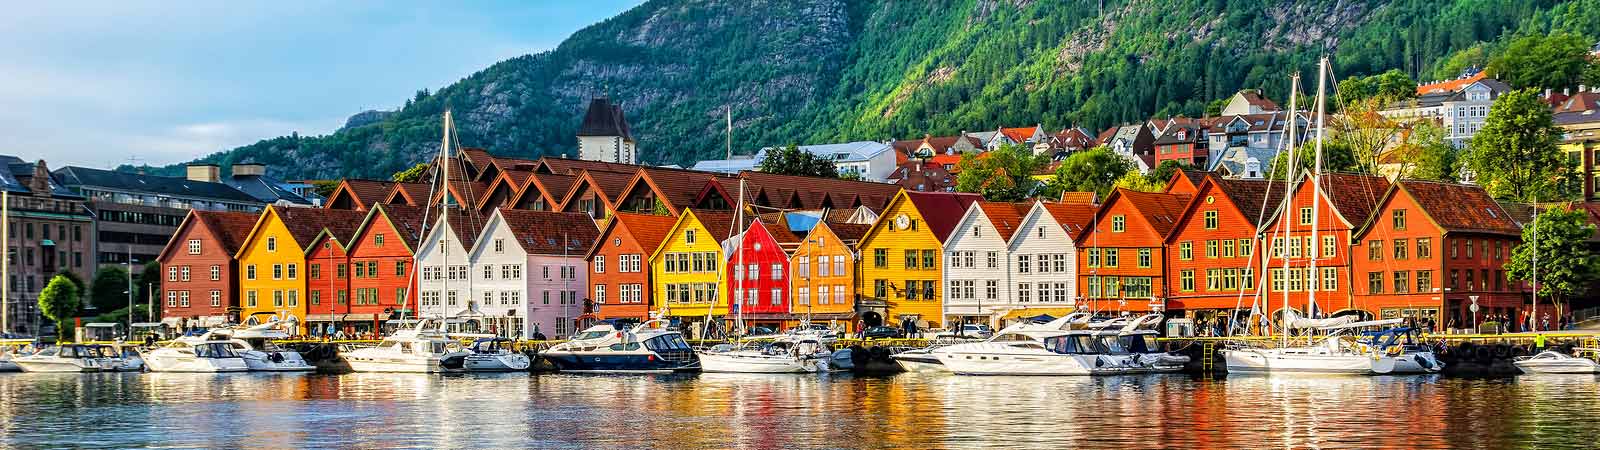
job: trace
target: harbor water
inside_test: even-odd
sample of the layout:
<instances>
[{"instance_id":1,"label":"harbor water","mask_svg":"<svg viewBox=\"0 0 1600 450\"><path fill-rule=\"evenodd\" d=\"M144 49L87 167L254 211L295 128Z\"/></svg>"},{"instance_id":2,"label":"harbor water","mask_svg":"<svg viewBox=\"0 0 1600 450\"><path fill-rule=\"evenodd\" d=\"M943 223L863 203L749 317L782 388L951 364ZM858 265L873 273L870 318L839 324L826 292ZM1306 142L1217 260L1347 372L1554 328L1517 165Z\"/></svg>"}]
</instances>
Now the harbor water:
<instances>
[{"instance_id":1,"label":"harbor water","mask_svg":"<svg viewBox=\"0 0 1600 450\"><path fill-rule=\"evenodd\" d=\"M444 375L406 374L62 374L0 373L0 448L20 447L477 448L1223 448L1300 447L1345 448L1593 448L1600 429L1600 380L1593 376L1529 376L1489 379L1417 377L1236 376L1204 380L1181 375L1025 378L906 374L891 376L710 374L607 376L554 374Z\"/></svg>"}]
</instances>

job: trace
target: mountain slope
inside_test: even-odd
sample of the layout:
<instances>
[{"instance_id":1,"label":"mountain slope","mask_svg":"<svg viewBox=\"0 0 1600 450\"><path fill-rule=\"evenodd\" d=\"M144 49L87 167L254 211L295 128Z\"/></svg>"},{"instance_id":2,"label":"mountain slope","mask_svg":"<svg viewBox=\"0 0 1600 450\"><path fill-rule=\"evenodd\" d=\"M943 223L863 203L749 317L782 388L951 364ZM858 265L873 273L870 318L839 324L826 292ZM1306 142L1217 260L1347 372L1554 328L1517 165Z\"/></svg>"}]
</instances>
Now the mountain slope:
<instances>
[{"instance_id":1,"label":"mountain slope","mask_svg":"<svg viewBox=\"0 0 1600 450\"><path fill-rule=\"evenodd\" d=\"M484 147L505 155L576 155L574 133L589 97L606 94L624 105L646 163L686 163L724 155L724 110L733 110L736 152L789 143L898 138L1037 123L1053 128L1076 124L1094 129L1157 115L1201 115L1206 103L1241 88L1263 88L1272 97L1283 98L1291 71L1312 72L1317 56L1332 49L1336 73L1345 76L1372 74L1393 68L1426 74L1453 52L1510 34L1559 30L1600 37L1600 0L1310 0L1245 2L1217 0L960 0L942 1L844 0L654 0L576 33L552 51L505 60L429 95L421 93L396 112L366 115L329 136L275 138L202 158L209 162L261 161L291 178L382 177L427 157L437 146L440 112L453 108L464 145ZM180 165L158 170L180 175Z\"/></svg>"}]
</instances>

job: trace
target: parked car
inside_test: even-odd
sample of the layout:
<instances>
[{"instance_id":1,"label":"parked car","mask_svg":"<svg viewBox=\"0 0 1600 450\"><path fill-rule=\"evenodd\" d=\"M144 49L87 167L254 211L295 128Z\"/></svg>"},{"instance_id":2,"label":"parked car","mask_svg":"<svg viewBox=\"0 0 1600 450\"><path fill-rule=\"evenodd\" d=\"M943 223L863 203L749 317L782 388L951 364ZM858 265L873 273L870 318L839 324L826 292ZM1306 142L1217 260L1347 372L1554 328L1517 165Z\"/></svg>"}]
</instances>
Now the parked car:
<instances>
[{"instance_id":1,"label":"parked car","mask_svg":"<svg viewBox=\"0 0 1600 450\"><path fill-rule=\"evenodd\" d=\"M905 337L904 331L900 328L884 326L868 328L863 334L865 338L872 339L897 338L901 338Z\"/></svg>"}]
</instances>

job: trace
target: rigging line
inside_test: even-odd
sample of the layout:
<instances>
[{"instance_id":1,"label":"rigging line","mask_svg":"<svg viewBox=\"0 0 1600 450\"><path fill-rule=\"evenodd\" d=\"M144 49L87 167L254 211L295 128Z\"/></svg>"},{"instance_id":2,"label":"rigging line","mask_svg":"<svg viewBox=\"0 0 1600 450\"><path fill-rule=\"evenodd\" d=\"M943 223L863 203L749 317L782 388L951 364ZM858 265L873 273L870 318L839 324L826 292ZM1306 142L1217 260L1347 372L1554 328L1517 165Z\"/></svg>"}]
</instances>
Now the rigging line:
<instances>
[{"instance_id":1,"label":"rigging line","mask_svg":"<svg viewBox=\"0 0 1600 450\"><path fill-rule=\"evenodd\" d=\"M1266 180L1266 189L1262 198L1262 206L1257 215L1250 245L1251 255L1247 263L1247 269L1254 271L1256 260L1263 255L1258 252L1258 243L1262 242L1262 235L1260 227L1266 218L1266 213L1270 203L1272 189L1274 184L1270 180ZM1252 310L1264 295L1266 276L1266 269L1249 275L1255 280L1252 296ZM1230 316L1228 331L1229 335L1233 334L1233 330L1237 327L1237 317L1246 291L1241 288L1236 299L1236 304ZM1293 138L1292 132L1287 138L1279 140L1276 153L1281 153L1289 145L1288 141ZM1280 162L1277 158L1273 158L1269 165L1267 173L1274 173ZM1295 112L1290 110L1288 127L1296 125L1293 119Z\"/></svg>"},{"instance_id":2,"label":"rigging line","mask_svg":"<svg viewBox=\"0 0 1600 450\"><path fill-rule=\"evenodd\" d=\"M1348 103L1343 97L1338 94L1340 85L1337 77L1330 66L1328 69L1328 76L1332 84L1335 95L1335 100L1340 104L1340 110L1345 112L1343 121L1347 128L1353 127L1350 120ZM1368 201L1368 207L1372 210L1371 214L1375 215L1380 211L1377 211L1379 199L1373 191L1370 178L1361 181L1360 183ZM1354 251L1351 251L1347 259L1347 263L1351 269L1350 274L1351 291L1349 295L1353 296L1356 274L1354 270ZM1383 258L1384 274L1391 274L1395 273L1392 258ZM1392 239L1386 235L1385 230L1380 229L1376 231L1379 235L1380 245L1380 251L1383 242L1388 242L1392 243ZM1412 296L1408 295L1403 295L1408 308L1415 306L1412 302ZM1401 174L1396 172L1396 177L1393 183L1397 185L1401 182ZM1370 217L1375 228L1377 224L1377 221L1382 219L1375 217ZM1374 161L1374 166L1370 168L1375 171L1377 170L1376 161ZM1359 247L1361 243L1355 242L1356 246ZM1367 247L1369 253L1371 250L1371 246ZM1407 280L1408 286L1412 280ZM1384 254L1381 250L1378 255ZM1354 236L1352 231L1352 240L1354 240ZM1367 174L1371 176L1376 174ZM1407 243L1409 245L1409 239Z\"/></svg>"}]
</instances>

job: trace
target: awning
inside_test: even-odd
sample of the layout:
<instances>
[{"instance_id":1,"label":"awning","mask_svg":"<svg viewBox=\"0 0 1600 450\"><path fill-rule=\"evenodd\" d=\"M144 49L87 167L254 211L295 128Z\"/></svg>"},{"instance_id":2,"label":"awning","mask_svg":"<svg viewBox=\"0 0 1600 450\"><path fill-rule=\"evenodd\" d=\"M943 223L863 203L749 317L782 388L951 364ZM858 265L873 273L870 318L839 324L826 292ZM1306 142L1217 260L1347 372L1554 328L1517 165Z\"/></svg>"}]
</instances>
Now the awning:
<instances>
[{"instance_id":1,"label":"awning","mask_svg":"<svg viewBox=\"0 0 1600 450\"><path fill-rule=\"evenodd\" d=\"M1013 310L1001 317L1003 319L1034 318L1041 316L1049 316L1051 320L1067 315L1075 311L1076 308L1068 307L1057 307L1055 308L1025 308Z\"/></svg>"},{"instance_id":2,"label":"awning","mask_svg":"<svg viewBox=\"0 0 1600 450\"><path fill-rule=\"evenodd\" d=\"M353 313L351 314L311 314L307 316L307 322L332 322L336 321L345 322L369 322L377 319L377 314L367 313Z\"/></svg>"},{"instance_id":3,"label":"awning","mask_svg":"<svg viewBox=\"0 0 1600 450\"><path fill-rule=\"evenodd\" d=\"M179 317L164 317L160 323L169 327L175 328L179 325L183 318Z\"/></svg>"}]
</instances>

